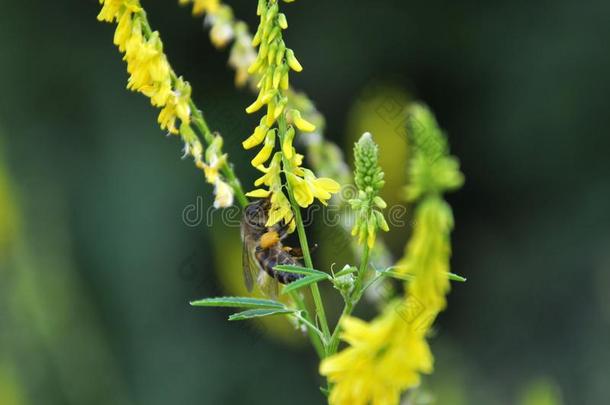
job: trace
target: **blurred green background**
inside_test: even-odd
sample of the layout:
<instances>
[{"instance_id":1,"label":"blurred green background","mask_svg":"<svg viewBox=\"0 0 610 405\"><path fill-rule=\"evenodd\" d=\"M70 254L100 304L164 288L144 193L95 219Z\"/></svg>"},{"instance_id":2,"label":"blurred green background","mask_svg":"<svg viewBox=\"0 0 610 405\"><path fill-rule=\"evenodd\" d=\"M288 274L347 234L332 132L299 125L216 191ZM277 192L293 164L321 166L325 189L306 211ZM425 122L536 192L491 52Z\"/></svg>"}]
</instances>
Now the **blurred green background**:
<instances>
[{"instance_id":1,"label":"blurred green background","mask_svg":"<svg viewBox=\"0 0 610 405\"><path fill-rule=\"evenodd\" d=\"M369 89L388 95L390 100L420 99L429 104L448 133L453 152L460 158L467 180L464 188L449 197L455 213L453 270L470 278L467 284L454 286L448 311L442 315L432 342L436 355L436 373L424 382L439 404L608 404L610 372L610 169L607 100L610 93L610 3L606 1L454 1L354 0L346 2L304 0L284 7L291 25L286 38L306 69L292 81L310 94L328 120L328 136L349 151L351 140L368 128L381 140L386 165L404 162L404 141L394 133L395 123L378 123ZM126 68L112 43L113 26L96 22L98 1L2 1L0 8L0 306L0 404L322 404L315 355L278 325L227 324L225 312L190 308L188 300L233 291L241 273L232 247L238 239L237 228L186 226L181 212L201 196L204 210L211 204L210 189L190 162L179 160L179 141L164 137L156 124L156 113L144 97L125 91ZM235 91L225 52L214 51L200 20L171 1L143 1L154 27L160 30L173 67L193 84L195 98L213 128L222 132L238 174L247 185L254 175L239 144L256 122L242 111L253 98L247 91ZM230 2L239 17L255 24L254 0ZM396 256L401 254L407 230L387 236ZM387 168L391 176L403 176L400 166ZM396 198L395 189L389 189L386 198Z\"/></svg>"}]
</instances>

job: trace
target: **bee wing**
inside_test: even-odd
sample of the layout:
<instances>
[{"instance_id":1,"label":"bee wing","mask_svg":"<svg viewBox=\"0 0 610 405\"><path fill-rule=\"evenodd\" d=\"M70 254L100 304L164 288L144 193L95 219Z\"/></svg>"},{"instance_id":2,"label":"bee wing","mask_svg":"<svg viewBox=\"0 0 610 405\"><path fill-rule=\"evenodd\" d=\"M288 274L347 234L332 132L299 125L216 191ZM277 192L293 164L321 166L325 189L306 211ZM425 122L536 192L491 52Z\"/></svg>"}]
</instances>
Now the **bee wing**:
<instances>
[{"instance_id":1,"label":"bee wing","mask_svg":"<svg viewBox=\"0 0 610 405\"><path fill-rule=\"evenodd\" d=\"M254 280L251 263L252 262L251 253L246 243L244 241L242 251L242 262L244 281L246 287L249 293L253 291Z\"/></svg>"},{"instance_id":2,"label":"bee wing","mask_svg":"<svg viewBox=\"0 0 610 405\"><path fill-rule=\"evenodd\" d=\"M270 275L263 271L260 276L261 278L259 284L262 292L267 296L273 299L277 298L279 294L279 285L278 281L275 277L271 277Z\"/></svg>"}]
</instances>

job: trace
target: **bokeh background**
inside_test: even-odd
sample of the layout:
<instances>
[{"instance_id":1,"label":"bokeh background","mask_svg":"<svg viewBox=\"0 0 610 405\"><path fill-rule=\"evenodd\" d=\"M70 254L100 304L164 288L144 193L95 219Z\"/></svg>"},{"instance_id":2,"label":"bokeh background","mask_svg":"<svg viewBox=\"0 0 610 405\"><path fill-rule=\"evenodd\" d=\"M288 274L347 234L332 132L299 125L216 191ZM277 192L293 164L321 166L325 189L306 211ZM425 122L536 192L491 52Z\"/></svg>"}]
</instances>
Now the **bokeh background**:
<instances>
[{"instance_id":1,"label":"bokeh background","mask_svg":"<svg viewBox=\"0 0 610 405\"><path fill-rule=\"evenodd\" d=\"M284 7L291 24L286 37L306 69L292 81L310 94L328 120L328 136L349 152L351 143L363 130L372 130L381 143L387 172L397 181L404 175L405 142L396 135L396 123L378 119L379 102L403 103L417 98L431 106L446 131L467 179L463 189L449 196L455 215L453 270L470 280L453 288L448 311L442 315L432 342L436 357L436 374L425 379L424 387L441 405L482 404L606 404L610 374L610 168L608 127L610 4L606 1L458 1L352 0L348 2L305 0ZM240 282L238 229L214 225L187 226L181 219L184 208L199 203L203 212L210 206L210 189L190 162L180 160L180 142L166 137L156 126L156 113L144 97L125 91L126 71L112 42L113 26L96 22L98 1L1 1L0 6L0 404L322 404L315 355L283 325L228 324L225 312L190 308L190 299L236 291ZM153 25L160 30L173 67L192 83L196 100L214 129L222 131L237 172L247 185L254 176L239 145L255 123L242 112L253 97L246 91L235 91L226 53L214 50L200 20L171 1L144 1ZM239 17L255 24L254 1L230 1ZM390 233L386 240L398 258L409 230ZM386 198L397 199L396 187L386 187Z\"/></svg>"}]
</instances>

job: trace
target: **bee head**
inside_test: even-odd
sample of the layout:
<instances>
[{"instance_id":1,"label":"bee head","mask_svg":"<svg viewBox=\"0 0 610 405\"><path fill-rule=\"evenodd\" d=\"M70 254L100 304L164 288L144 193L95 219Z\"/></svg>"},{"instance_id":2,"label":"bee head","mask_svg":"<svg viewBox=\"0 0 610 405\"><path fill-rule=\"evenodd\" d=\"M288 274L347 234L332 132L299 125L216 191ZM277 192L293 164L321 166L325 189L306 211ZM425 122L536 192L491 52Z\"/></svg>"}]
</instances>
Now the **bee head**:
<instances>
[{"instance_id":1,"label":"bee head","mask_svg":"<svg viewBox=\"0 0 610 405\"><path fill-rule=\"evenodd\" d=\"M268 199L262 199L254 202L248 205L245 209L244 216L244 220L248 226L258 229L264 229L268 218L268 212L270 203Z\"/></svg>"}]
</instances>

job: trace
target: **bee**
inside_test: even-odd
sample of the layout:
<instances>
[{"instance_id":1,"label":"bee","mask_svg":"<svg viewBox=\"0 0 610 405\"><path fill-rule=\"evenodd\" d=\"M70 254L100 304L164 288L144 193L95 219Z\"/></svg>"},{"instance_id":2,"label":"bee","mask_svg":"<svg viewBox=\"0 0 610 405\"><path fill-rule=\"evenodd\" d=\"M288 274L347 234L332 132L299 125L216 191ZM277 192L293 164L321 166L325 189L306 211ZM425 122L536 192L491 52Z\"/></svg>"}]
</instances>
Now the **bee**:
<instances>
[{"instance_id":1,"label":"bee","mask_svg":"<svg viewBox=\"0 0 610 405\"><path fill-rule=\"evenodd\" d=\"M300 266L299 260L302 256L300 249L284 246L282 242L288 235L290 224L283 221L271 227L266 226L270 204L269 199L262 199L249 204L245 209L241 224L241 236L243 244L242 259L244 279L247 290L252 291L255 279L263 291L272 296L277 296L278 288L278 283L288 284L303 277L302 275L274 270L275 265L289 265Z\"/></svg>"}]
</instances>

